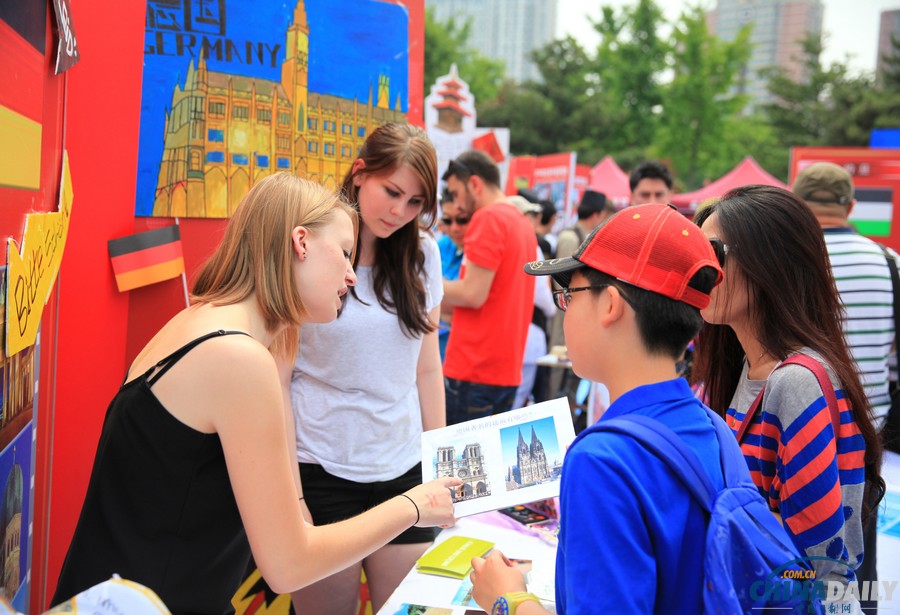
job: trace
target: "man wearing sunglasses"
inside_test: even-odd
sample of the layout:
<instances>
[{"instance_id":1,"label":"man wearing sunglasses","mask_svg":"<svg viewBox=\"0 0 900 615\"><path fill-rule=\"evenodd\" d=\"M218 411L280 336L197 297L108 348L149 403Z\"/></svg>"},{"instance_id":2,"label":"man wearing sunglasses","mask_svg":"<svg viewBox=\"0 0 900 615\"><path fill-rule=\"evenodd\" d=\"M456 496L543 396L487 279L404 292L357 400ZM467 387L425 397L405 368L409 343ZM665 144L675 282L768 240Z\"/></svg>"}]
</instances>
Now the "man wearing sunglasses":
<instances>
[{"instance_id":1,"label":"man wearing sunglasses","mask_svg":"<svg viewBox=\"0 0 900 615\"><path fill-rule=\"evenodd\" d=\"M500 186L500 172L492 159L480 151L469 150L452 160L443 176L456 216L470 218L464 241L464 260L459 281L445 281L443 307L453 307L452 324L444 364L447 416L448 425L503 412L511 409L521 377L527 335L534 305L534 279L522 273L522 266L536 257L537 243L534 227L507 198Z\"/></svg>"}]
</instances>

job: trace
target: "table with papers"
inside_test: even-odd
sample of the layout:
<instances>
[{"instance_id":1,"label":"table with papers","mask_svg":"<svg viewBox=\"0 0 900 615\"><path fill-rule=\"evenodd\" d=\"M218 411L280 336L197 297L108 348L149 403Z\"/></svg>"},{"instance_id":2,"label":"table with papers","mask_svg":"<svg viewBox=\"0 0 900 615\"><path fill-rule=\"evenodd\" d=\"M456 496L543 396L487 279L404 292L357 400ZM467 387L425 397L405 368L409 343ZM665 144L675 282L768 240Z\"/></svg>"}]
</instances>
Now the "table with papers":
<instances>
[{"instance_id":1,"label":"table with papers","mask_svg":"<svg viewBox=\"0 0 900 615\"><path fill-rule=\"evenodd\" d=\"M544 534L533 531L520 523L498 512L493 511L459 519L456 526L441 531L435 541L435 546L451 536L458 535L489 540L511 560L531 561L531 570L528 576L528 590L540 597L545 607L554 613L554 579L556 548L555 541ZM472 587L467 578L462 581L447 577L418 573L414 568L407 575L377 615L407 615L412 612L427 615L468 615L484 612L466 595ZM424 609L409 608L416 605L432 608Z\"/></svg>"}]
</instances>

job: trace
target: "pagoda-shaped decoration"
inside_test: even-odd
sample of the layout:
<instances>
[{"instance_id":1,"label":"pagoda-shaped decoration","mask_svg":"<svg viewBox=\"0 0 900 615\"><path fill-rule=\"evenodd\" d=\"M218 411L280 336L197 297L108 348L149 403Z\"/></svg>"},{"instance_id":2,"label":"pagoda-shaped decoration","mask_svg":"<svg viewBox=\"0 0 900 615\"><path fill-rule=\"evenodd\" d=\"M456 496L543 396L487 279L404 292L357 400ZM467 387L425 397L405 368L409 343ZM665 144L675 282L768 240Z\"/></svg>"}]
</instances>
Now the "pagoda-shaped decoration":
<instances>
[{"instance_id":1,"label":"pagoda-shaped decoration","mask_svg":"<svg viewBox=\"0 0 900 615\"><path fill-rule=\"evenodd\" d=\"M438 81L439 90L435 94L442 99L433 105L438 113L437 127L449 133L458 133L463 132L463 119L472 115L465 107L470 99L462 89L469 89L458 77L456 65L451 65L451 72L442 80Z\"/></svg>"}]
</instances>

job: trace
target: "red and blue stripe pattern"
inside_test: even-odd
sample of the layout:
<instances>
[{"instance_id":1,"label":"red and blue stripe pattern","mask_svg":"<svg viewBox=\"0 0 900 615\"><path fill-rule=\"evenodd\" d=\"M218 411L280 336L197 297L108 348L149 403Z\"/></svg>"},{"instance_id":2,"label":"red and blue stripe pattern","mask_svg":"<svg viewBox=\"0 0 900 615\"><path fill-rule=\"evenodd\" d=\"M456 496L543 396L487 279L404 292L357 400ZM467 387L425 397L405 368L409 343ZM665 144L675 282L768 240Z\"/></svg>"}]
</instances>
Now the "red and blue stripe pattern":
<instances>
[{"instance_id":1,"label":"red and blue stripe pattern","mask_svg":"<svg viewBox=\"0 0 900 615\"><path fill-rule=\"evenodd\" d=\"M840 533L847 517L858 512L846 510L843 504L842 487L863 484L865 479L864 460L865 443L842 391L836 390L841 421L836 448L833 426L824 395L816 399L787 425L782 425L778 415L766 411L765 402L753 418L741 445L742 450L753 480L773 510L778 510L799 547L804 548L819 544ZM745 415L729 407L728 422L736 434ZM845 552L836 557L846 558Z\"/></svg>"}]
</instances>

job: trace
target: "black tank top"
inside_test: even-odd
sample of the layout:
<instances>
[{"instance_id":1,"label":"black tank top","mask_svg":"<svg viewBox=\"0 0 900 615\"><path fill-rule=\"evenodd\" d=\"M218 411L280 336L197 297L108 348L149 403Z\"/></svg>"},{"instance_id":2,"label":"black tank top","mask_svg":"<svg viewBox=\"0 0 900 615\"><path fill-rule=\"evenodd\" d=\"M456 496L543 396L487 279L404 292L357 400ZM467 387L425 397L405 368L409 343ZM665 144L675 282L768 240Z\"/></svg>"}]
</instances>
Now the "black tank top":
<instances>
[{"instance_id":1,"label":"black tank top","mask_svg":"<svg viewBox=\"0 0 900 615\"><path fill-rule=\"evenodd\" d=\"M174 614L199 613L216 615L235 612L230 602L246 572L250 551L227 472L223 451L218 435L198 432L169 414L150 389L181 357L203 341L217 336L247 333L221 330L193 340L132 381L122 386L108 407L83 507L62 569L52 604L56 605L115 574L153 589Z\"/></svg>"}]
</instances>

